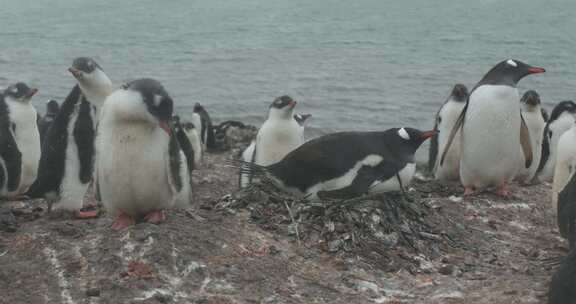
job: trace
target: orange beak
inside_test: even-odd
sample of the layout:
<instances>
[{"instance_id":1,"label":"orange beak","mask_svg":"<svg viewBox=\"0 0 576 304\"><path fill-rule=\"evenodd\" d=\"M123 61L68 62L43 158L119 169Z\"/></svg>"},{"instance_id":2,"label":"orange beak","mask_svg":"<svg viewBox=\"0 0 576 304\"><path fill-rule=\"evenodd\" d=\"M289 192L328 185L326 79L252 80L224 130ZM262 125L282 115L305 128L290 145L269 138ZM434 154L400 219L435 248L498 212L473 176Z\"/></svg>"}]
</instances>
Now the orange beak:
<instances>
[{"instance_id":1,"label":"orange beak","mask_svg":"<svg viewBox=\"0 0 576 304\"><path fill-rule=\"evenodd\" d=\"M38 89L36 88L32 88L34 89L31 89L27 96L27 98L30 98L35 95L38 91Z\"/></svg>"},{"instance_id":2,"label":"orange beak","mask_svg":"<svg viewBox=\"0 0 576 304\"><path fill-rule=\"evenodd\" d=\"M431 130L429 131L422 132L422 134L421 136L424 140L432 137L438 134L440 132L436 130Z\"/></svg>"},{"instance_id":3,"label":"orange beak","mask_svg":"<svg viewBox=\"0 0 576 304\"><path fill-rule=\"evenodd\" d=\"M82 77L82 72L79 70L73 67L71 67L67 70L76 78L78 78Z\"/></svg>"},{"instance_id":4,"label":"orange beak","mask_svg":"<svg viewBox=\"0 0 576 304\"><path fill-rule=\"evenodd\" d=\"M159 127L165 131L170 137L171 134L171 129L169 123L170 122L164 121L160 121L159 123Z\"/></svg>"}]
</instances>

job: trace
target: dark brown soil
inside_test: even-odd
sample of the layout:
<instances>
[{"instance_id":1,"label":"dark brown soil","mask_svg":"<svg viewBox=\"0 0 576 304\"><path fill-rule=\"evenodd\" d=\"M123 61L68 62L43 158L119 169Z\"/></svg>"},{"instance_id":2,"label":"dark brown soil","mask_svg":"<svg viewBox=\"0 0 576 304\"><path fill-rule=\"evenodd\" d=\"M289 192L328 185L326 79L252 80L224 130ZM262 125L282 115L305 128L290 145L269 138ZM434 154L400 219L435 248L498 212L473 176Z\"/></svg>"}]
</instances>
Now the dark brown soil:
<instances>
[{"instance_id":1,"label":"dark brown soil","mask_svg":"<svg viewBox=\"0 0 576 304\"><path fill-rule=\"evenodd\" d=\"M434 230L432 234L447 234L456 241L452 245L443 238L436 249L421 253L409 247L399 245L380 252L369 246L364 252L352 250L330 250L325 238L298 238L284 229L290 222L278 224L274 230L255 220L252 209L217 208L223 201L233 200L235 196L225 196L234 192L237 186L236 172L225 163L235 152L207 154L200 169L195 172L196 196L193 207L188 210L173 210L168 213L168 221L162 225L140 224L119 233L109 229L112 220L105 215L94 220L73 220L66 216L47 217L43 202L29 203L16 202L3 204L12 212L0 216L5 231L0 232L0 303L302 303L545 303L548 282L554 269L544 260L566 254L566 244L558 236L549 206L550 185L524 187L514 186L515 199L503 199L491 194L483 194L463 203L460 198L462 190L458 185L443 186L431 181L416 180L410 193L427 213L425 220ZM423 244L436 245L431 241Z\"/></svg>"}]
</instances>

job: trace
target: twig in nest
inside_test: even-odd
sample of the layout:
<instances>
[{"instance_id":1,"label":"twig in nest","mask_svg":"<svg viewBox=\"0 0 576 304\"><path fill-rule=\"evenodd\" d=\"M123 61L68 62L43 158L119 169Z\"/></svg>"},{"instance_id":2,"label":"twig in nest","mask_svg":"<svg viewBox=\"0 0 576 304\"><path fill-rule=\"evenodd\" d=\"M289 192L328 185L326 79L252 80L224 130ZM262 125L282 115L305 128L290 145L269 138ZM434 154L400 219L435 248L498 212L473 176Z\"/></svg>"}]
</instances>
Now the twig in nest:
<instances>
[{"instance_id":1,"label":"twig in nest","mask_svg":"<svg viewBox=\"0 0 576 304\"><path fill-rule=\"evenodd\" d=\"M284 199L284 205L285 205L287 209L292 222L295 226L295 230L297 238L298 245L301 246L301 241L298 226L299 225L298 222L296 222L293 216L291 209L288 205L286 201Z\"/></svg>"}]
</instances>

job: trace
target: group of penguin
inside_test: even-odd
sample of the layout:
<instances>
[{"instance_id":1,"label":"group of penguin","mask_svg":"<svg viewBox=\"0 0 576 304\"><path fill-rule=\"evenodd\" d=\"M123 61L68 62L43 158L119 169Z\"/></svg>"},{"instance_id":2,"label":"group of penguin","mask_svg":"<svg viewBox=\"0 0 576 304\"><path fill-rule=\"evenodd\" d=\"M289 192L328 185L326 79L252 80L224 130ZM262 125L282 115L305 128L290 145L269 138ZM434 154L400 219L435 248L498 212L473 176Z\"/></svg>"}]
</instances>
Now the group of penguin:
<instances>
[{"instance_id":1,"label":"group of penguin","mask_svg":"<svg viewBox=\"0 0 576 304\"><path fill-rule=\"evenodd\" d=\"M304 127L311 115L294 113L297 102L289 96L277 97L270 106L267 119L259 129L255 139L242 154L239 176L240 187L245 187L256 179L264 179L293 194L310 200L325 199L349 199L365 194L404 190L416 174L415 153L425 140L432 138L429 165L437 180L461 180L465 197L487 188L495 188L499 195L509 196L507 185L515 179L523 183L554 180L553 201L558 197L560 231L572 241L576 236L575 221L576 178L573 174L576 162L576 104L570 101L559 102L549 117L540 105L540 99L536 91L527 91L521 99L516 85L524 76L546 72L543 68L531 66L520 61L509 59L496 64L469 93L464 85L458 84L437 113L434 129L426 131L403 127L382 131L333 133L305 141ZM96 210L84 209L89 203L83 201L91 184L97 198L115 219L112 228L119 230L141 221L160 223L166 219L165 210L174 207L185 207L191 202L192 172L201 159L203 151L215 141L209 117L201 105L196 104L191 123L183 123L174 112L174 101L159 81L147 78L132 81L115 88L101 66L93 58L81 57L74 60L69 70L77 82L59 107L57 101L48 101L45 117L40 118L30 100L37 91L23 83L12 84L0 94L0 195L3 199L44 198L52 209L72 210L78 218L96 217Z\"/></svg>"},{"instance_id":2,"label":"group of penguin","mask_svg":"<svg viewBox=\"0 0 576 304\"><path fill-rule=\"evenodd\" d=\"M305 141L302 130L303 126L293 113L296 102L287 96L280 97L270 105L268 117L257 133L256 138L242 154L240 169L240 186L245 187L254 179L266 179L286 191L309 200L324 199L347 199L370 193L397 191L405 192L404 187L410 183L415 173L415 152L426 139L431 138L428 166L435 179L442 181L459 180L464 187L464 198L485 190L494 189L498 195L509 197L508 184L515 180L525 185L545 181L553 181L552 206L555 211L557 199L560 232L569 239L572 247L576 236L576 164L576 104L571 101L562 101L555 106L549 117L536 91L530 89L521 97L516 85L526 76L545 72L544 68L532 66L511 58L497 64L469 91L463 84L456 84L448 98L437 112L433 131L422 131L411 128L395 128L384 131L366 132L339 132ZM576 289L572 288L576 278L576 250L573 250L555 275L550 288L550 303L576 303Z\"/></svg>"},{"instance_id":3,"label":"group of penguin","mask_svg":"<svg viewBox=\"0 0 576 304\"><path fill-rule=\"evenodd\" d=\"M69 70L77 82L60 106L57 101L51 100L47 103L46 114L41 118L30 101L36 90L23 83L12 84L0 94L0 197L5 200L35 199L42 198L47 201L50 210L59 209L72 211L77 218L89 218L98 216L97 210L90 208L91 203L84 200L91 185L95 190L97 199L101 201L111 215L116 217L111 228L122 229L142 220L158 224L165 220L165 208L184 207L191 203L192 183L191 173L213 136L209 133L211 122L204 108L199 103L194 106L193 123L181 123L178 116L174 114L173 100L159 81L146 78L134 80L114 89L112 82L98 63L91 58L81 57L74 60Z\"/></svg>"}]
</instances>

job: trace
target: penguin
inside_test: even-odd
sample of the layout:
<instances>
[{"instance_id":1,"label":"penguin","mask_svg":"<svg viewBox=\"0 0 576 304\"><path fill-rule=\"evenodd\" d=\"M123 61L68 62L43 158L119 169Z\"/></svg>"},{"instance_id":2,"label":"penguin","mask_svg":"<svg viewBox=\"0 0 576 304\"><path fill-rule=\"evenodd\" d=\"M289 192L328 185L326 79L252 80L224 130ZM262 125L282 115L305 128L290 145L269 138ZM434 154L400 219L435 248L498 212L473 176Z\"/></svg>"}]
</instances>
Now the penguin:
<instances>
[{"instance_id":1,"label":"penguin","mask_svg":"<svg viewBox=\"0 0 576 304\"><path fill-rule=\"evenodd\" d=\"M37 172L40 159L40 137L37 122L37 113L30 101L32 97L36 94L38 90L30 87L24 83L19 82L6 88L0 96L0 163L1 167L0 174L0 197L15 200L20 198L23 193L27 191L37 177Z\"/></svg>"},{"instance_id":2,"label":"penguin","mask_svg":"<svg viewBox=\"0 0 576 304\"><path fill-rule=\"evenodd\" d=\"M450 95L438 111L436 115L434 129L439 131L438 135L431 138L429 153L429 161L428 165L429 169L437 180L459 180L460 147L458 144L451 147L447 154L444 165L439 164L437 155L439 150L444 150L449 135L465 105L468 95L468 90L466 86L462 84L456 84L451 91ZM459 132L455 136L459 140L460 134Z\"/></svg>"},{"instance_id":3,"label":"penguin","mask_svg":"<svg viewBox=\"0 0 576 304\"><path fill-rule=\"evenodd\" d=\"M566 257L564 257L561 264L552 277L549 287L548 300L548 304L576 304L576 250L572 249Z\"/></svg>"},{"instance_id":4,"label":"penguin","mask_svg":"<svg viewBox=\"0 0 576 304\"><path fill-rule=\"evenodd\" d=\"M59 111L60 106L56 100L51 99L46 102L46 112L44 116L40 118L38 126L40 135L40 139L41 143L43 142L47 131L53 122Z\"/></svg>"},{"instance_id":5,"label":"penguin","mask_svg":"<svg viewBox=\"0 0 576 304\"><path fill-rule=\"evenodd\" d=\"M263 166L247 162L242 162L241 170L257 177L267 179L286 191L310 200L325 199L346 199L356 197L368 193L380 193L394 191L404 191L404 187L410 184L416 169L414 154L423 142L438 132L434 130L424 132L411 128L395 128L384 131L374 132L342 132L326 135L310 140L289 153L280 161L267 166Z\"/></svg>"},{"instance_id":6,"label":"penguin","mask_svg":"<svg viewBox=\"0 0 576 304\"><path fill-rule=\"evenodd\" d=\"M192 121L195 126L200 130L200 134L202 142L206 150L216 149L216 144L214 130L211 119L208 113L204 107L199 103L195 103L193 110L193 117Z\"/></svg>"},{"instance_id":7,"label":"penguin","mask_svg":"<svg viewBox=\"0 0 576 304\"><path fill-rule=\"evenodd\" d=\"M520 100L522 116L525 122L529 132L532 151L533 161L529 168L525 168L520 161L519 170L517 174L516 179L523 183L527 184L531 182L535 175L539 164L539 159L541 158L544 130L546 122L542 113L541 103L539 94L533 90L526 91Z\"/></svg>"},{"instance_id":8,"label":"penguin","mask_svg":"<svg viewBox=\"0 0 576 304\"><path fill-rule=\"evenodd\" d=\"M462 135L460 141L461 146L460 179L465 189L464 193L465 197L474 193L476 189L480 189L492 186L496 186L498 195L509 196L507 185L515 176L520 162L524 160L524 167L529 168L532 162L532 151L529 132L521 114L519 104L520 98L517 86L518 81L528 75L546 72L543 68L531 66L517 60L509 59L499 63L490 70L472 90L466 104L452 130L445 148L442 154L440 165L446 160L447 152L451 145L457 132L461 129ZM517 153L521 146L523 153Z\"/></svg>"},{"instance_id":9,"label":"penguin","mask_svg":"<svg viewBox=\"0 0 576 304\"><path fill-rule=\"evenodd\" d=\"M170 126L173 112L173 101L161 83L153 79L144 78L127 83L107 97L101 116L96 143L98 157L97 166L97 181L100 197L109 214L116 217L111 229L120 230L134 224L140 219L157 224L164 222L166 218L164 210L168 208L189 205L191 198L191 176L193 155L186 155L180 144L186 136Z\"/></svg>"},{"instance_id":10,"label":"penguin","mask_svg":"<svg viewBox=\"0 0 576 304\"><path fill-rule=\"evenodd\" d=\"M557 220L559 231L561 236L568 240L571 250L576 249L576 174L572 174L570 179L557 196Z\"/></svg>"},{"instance_id":11,"label":"penguin","mask_svg":"<svg viewBox=\"0 0 576 304\"><path fill-rule=\"evenodd\" d=\"M182 123L182 127L188 138L188 141L191 143L194 154L194 163L195 167L198 167L202 161L203 149L201 139L197 128L195 124L191 122Z\"/></svg>"},{"instance_id":12,"label":"penguin","mask_svg":"<svg viewBox=\"0 0 576 304\"><path fill-rule=\"evenodd\" d=\"M561 135L556 148L557 152L556 162L552 188L552 210L557 211L557 203L558 195L562 189L564 189L570 178L576 170L576 124L573 124L573 126Z\"/></svg>"},{"instance_id":13,"label":"penguin","mask_svg":"<svg viewBox=\"0 0 576 304\"><path fill-rule=\"evenodd\" d=\"M576 119L576 104L572 101L562 101L555 106L546 125L544 133L542 152L537 173L537 179L540 181L551 181L553 177L555 167L557 146L560 136L571 127Z\"/></svg>"},{"instance_id":14,"label":"penguin","mask_svg":"<svg viewBox=\"0 0 576 304\"><path fill-rule=\"evenodd\" d=\"M268 117L257 132L256 138L251 146L247 147L242 156L244 160L262 166L267 166L279 161L287 154L299 146L304 142L303 128L295 118L293 112L297 102L287 95L285 95L275 99L269 107ZM240 171L240 186L243 187L252 182L252 176L244 174Z\"/></svg>"},{"instance_id":15,"label":"penguin","mask_svg":"<svg viewBox=\"0 0 576 304\"><path fill-rule=\"evenodd\" d=\"M49 210L60 209L73 211L76 218L90 218L98 216L96 211L82 212L83 201L94 174L95 150L94 143L98 118L98 111L105 99L112 91L112 83L99 64L89 57L79 57L74 60L69 70L77 82L61 105L60 110L47 132L42 148L42 155L38 172L38 178L29 191L27 195L32 198L45 198L49 206Z\"/></svg>"}]
</instances>

